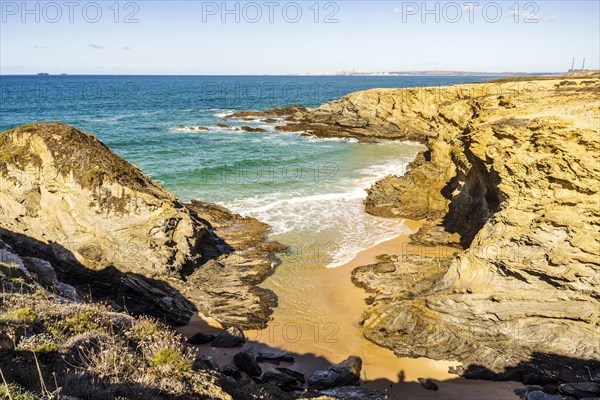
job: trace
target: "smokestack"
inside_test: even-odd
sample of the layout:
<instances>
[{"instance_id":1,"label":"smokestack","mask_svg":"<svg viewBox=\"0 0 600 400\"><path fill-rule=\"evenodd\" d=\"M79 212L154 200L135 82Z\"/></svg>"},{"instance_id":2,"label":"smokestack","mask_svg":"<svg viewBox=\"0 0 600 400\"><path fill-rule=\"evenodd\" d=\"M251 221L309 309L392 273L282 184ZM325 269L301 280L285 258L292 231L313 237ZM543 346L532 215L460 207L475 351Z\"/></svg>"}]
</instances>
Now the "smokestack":
<instances>
[{"instance_id":1,"label":"smokestack","mask_svg":"<svg viewBox=\"0 0 600 400\"><path fill-rule=\"evenodd\" d=\"M572 66L570 70L571 71L575 70L574 69L575 56L574 58L573 56L572 62Z\"/></svg>"},{"instance_id":2,"label":"smokestack","mask_svg":"<svg viewBox=\"0 0 600 400\"><path fill-rule=\"evenodd\" d=\"M585 62L585 57L583 58L582 69L581 68L582 72L584 70Z\"/></svg>"}]
</instances>

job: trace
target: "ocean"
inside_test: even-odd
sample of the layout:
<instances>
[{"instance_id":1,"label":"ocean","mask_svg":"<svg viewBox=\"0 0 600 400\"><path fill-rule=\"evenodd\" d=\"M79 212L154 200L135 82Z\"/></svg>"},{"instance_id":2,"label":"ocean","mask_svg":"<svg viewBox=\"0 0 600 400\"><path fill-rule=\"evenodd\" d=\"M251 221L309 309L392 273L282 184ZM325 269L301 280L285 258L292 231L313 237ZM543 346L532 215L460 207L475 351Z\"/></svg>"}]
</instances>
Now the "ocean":
<instances>
[{"instance_id":1,"label":"ocean","mask_svg":"<svg viewBox=\"0 0 600 400\"><path fill-rule=\"evenodd\" d=\"M489 80L490 77L463 76L455 77L369 77L173 76L0 76L0 131L23 124L41 121L59 121L94 134L120 156L141 167L143 171L185 201L194 199L221 204L238 213L255 217L271 225L273 238L289 246L291 251L283 260L289 264L301 259L302 265L339 266L352 259L358 252L406 231L401 221L374 217L364 213L362 202L366 195L365 189L377 180L389 174L401 174L423 146L415 143L395 142L362 144L353 140L319 139L274 131L274 125L259 121L224 120L223 116L238 110L260 110L296 104L314 107L354 91L375 88L391 88L433 86ZM217 126L220 122L237 128L244 125L266 129L266 134L243 132Z\"/></svg>"}]
</instances>

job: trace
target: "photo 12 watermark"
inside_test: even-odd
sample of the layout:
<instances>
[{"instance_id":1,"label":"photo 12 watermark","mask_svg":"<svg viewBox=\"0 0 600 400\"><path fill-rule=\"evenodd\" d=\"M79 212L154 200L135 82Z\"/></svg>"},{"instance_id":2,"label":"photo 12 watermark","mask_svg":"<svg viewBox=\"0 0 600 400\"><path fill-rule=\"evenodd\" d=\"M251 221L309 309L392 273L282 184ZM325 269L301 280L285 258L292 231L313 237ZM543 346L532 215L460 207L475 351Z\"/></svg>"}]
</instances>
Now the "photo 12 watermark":
<instances>
[{"instance_id":1,"label":"photo 12 watermark","mask_svg":"<svg viewBox=\"0 0 600 400\"><path fill-rule=\"evenodd\" d=\"M66 1L61 2L47 1L0 1L0 20L4 23L14 22L25 23L74 23L78 22L97 23L104 21L126 24L134 24L139 22L140 2L120 2L104 1L92 2Z\"/></svg>"},{"instance_id":2,"label":"photo 12 watermark","mask_svg":"<svg viewBox=\"0 0 600 400\"><path fill-rule=\"evenodd\" d=\"M338 164L333 162L320 163L318 162L302 164L293 164L279 165L264 163L249 165L242 162L238 162L231 164L205 165L199 170L200 176L200 182L205 183L213 182L218 182L222 184L258 184L312 182L313 183L330 183L338 181L338 175L340 168Z\"/></svg>"},{"instance_id":3,"label":"photo 12 watermark","mask_svg":"<svg viewBox=\"0 0 600 400\"><path fill-rule=\"evenodd\" d=\"M540 6L538 2L496 2L484 1L480 2L472 1L459 2L423 1L419 2L411 1L407 2L402 2L400 6L393 10L402 16L402 23L417 21L423 23L457 23L462 22L475 23L480 22L493 23L497 23L504 19L508 19L515 23L536 23L540 22Z\"/></svg>"},{"instance_id":4,"label":"photo 12 watermark","mask_svg":"<svg viewBox=\"0 0 600 400\"><path fill-rule=\"evenodd\" d=\"M67 81L58 80L49 82L32 82L28 81L24 82L8 82L0 84L0 102L4 102L14 104L48 104L89 102L118 103L135 100L140 92L140 85L138 81L112 82L89 82Z\"/></svg>"},{"instance_id":5,"label":"photo 12 watermark","mask_svg":"<svg viewBox=\"0 0 600 400\"><path fill-rule=\"evenodd\" d=\"M200 89L200 97L202 101L217 101L224 106L232 107L240 104L263 103L276 105L281 104L293 104L322 103L340 97L342 90L338 81L317 82L277 81L253 82L245 80L236 80L234 81L217 81L203 82Z\"/></svg>"},{"instance_id":6,"label":"photo 12 watermark","mask_svg":"<svg viewBox=\"0 0 600 400\"><path fill-rule=\"evenodd\" d=\"M298 23L302 21L308 21L318 24L335 24L339 22L339 18L340 6L338 2L312 2L308 1L288 2L267 1L262 2L221 1L221 2L210 1L201 3L202 16L201 17L202 23L214 22L229 23L275 23L279 22L292 23Z\"/></svg>"}]
</instances>

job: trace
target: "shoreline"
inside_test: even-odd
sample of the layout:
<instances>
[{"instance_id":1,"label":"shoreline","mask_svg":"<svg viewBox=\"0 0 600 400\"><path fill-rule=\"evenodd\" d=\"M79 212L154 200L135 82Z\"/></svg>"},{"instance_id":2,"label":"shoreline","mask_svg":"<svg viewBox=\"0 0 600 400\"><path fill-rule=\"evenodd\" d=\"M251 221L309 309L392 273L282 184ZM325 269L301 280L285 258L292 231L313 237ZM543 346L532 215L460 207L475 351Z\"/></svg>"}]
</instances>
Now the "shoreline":
<instances>
[{"instance_id":1,"label":"shoreline","mask_svg":"<svg viewBox=\"0 0 600 400\"><path fill-rule=\"evenodd\" d=\"M279 303L266 330L245 330L247 341L243 347L234 349L217 349L206 345L198 346L199 352L213 357L218 364L231 364L235 353L249 349L260 351L289 351L295 354L295 362L280 365L304 373L307 378L316 370L327 369L331 364L339 362L351 355L358 355L363 359L362 385L399 397L408 399L412 395L422 399L439 399L439 393L443 393L444 399L480 399L484 394L497 399L516 400L513 389L522 385L515 382L501 382L468 380L449 373L448 368L461 363L423 358L397 357L392 351L369 341L363 336L360 325L361 314L369 307L365 301L370 294L351 283L351 273L354 268L376 262L379 255L417 254L422 250L419 246L411 245L408 232L399 235L360 252L349 262L334 268L324 266L296 271L296 283L312 282L312 286L291 291L306 297L301 305L296 304L297 296L281 294L281 282L290 283L283 264L259 286L275 291L279 298ZM189 337L197 332L219 332L219 323L209 318L204 319L196 314L187 326L178 329L179 333ZM438 393L424 390L417 381L420 377L434 379L440 388ZM297 315L298 307L319 306L319 315ZM403 220L403 224L413 232L419 229L424 221ZM451 254L457 249L436 247L437 254ZM274 369L275 365L261 364L263 371Z\"/></svg>"}]
</instances>

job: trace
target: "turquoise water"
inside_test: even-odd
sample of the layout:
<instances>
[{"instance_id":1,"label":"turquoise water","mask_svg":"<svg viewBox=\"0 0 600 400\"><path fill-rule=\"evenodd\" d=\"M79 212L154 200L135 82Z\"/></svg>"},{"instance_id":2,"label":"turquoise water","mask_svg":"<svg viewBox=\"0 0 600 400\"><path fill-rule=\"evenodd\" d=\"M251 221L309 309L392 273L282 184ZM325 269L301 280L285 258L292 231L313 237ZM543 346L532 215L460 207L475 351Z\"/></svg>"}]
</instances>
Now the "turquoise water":
<instances>
[{"instance_id":1,"label":"turquoise water","mask_svg":"<svg viewBox=\"0 0 600 400\"><path fill-rule=\"evenodd\" d=\"M196 199L223 204L236 212L257 217L273 226L274 237L299 250L317 247L324 250L325 256L317 261L332 266L342 264L358 252L402 231L403 227L399 221L370 217L363 212L364 189L386 174L400 174L420 149L419 145L409 143L361 144L351 141L307 138L297 134L274 132L273 125L255 121L222 120L225 115L236 110L258 110L297 104L314 107L354 91L378 87L403 87L430 86L488 80L482 77L219 77L111 76L0 76L0 131L35 121L58 121L76 126L95 135L123 158L138 165L149 175L184 200ZM241 126L263 127L268 134L245 133L217 127L218 123ZM192 129L200 126L210 128L206 132Z\"/></svg>"}]
</instances>

